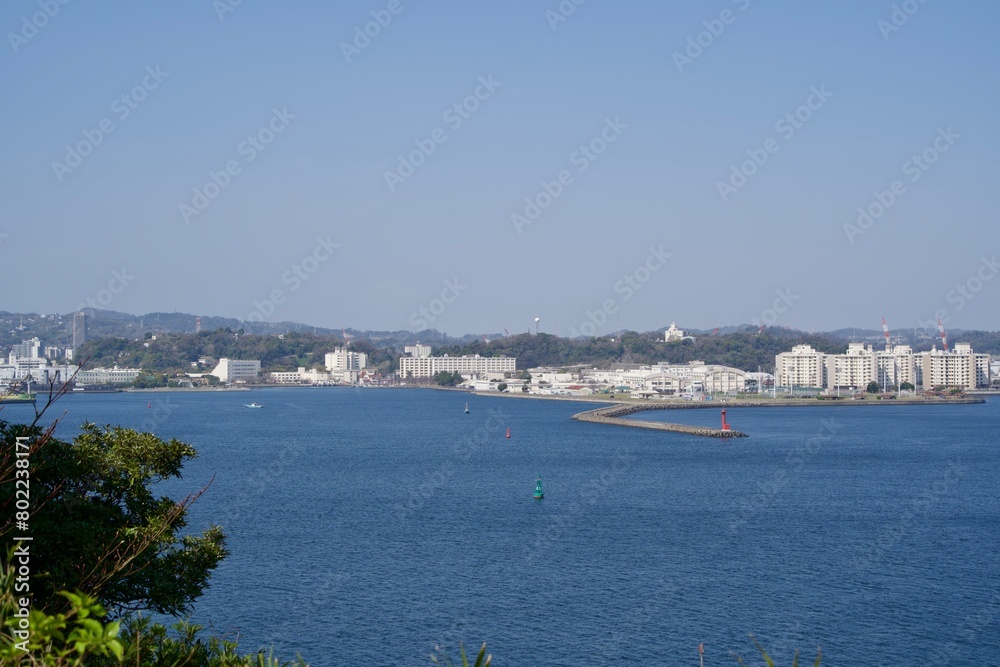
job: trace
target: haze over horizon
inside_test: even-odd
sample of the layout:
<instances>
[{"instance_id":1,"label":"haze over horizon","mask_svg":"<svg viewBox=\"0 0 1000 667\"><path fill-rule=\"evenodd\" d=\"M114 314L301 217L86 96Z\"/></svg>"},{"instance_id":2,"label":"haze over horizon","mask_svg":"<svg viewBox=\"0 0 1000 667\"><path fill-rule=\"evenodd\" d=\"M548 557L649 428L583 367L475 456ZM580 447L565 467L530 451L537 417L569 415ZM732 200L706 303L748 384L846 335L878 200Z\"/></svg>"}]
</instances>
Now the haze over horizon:
<instances>
[{"instance_id":1,"label":"haze over horizon","mask_svg":"<svg viewBox=\"0 0 1000 667\"><path fill-rule=\"evenodd\" d=\"M993 175L1000 146L996 126L999 6L984 2L843 2L832 5L736 0L666 6L651 2L514 2L496 6L382 0L349 5L297 2L274 6L229 0L171 5L100 6L56 1L7 3L0 10L7 46L3 59L5 148L0 177L5 213L0 223L0 253L10 281L0 310L65 314L92 300L100 308L138 314L162 311L373 330L434 329L453 335L534 329L563 336L679 325L707 329L754 321L809 331L880 327L907 330L942 319L949 328L1000 330L1000 271Z\"/></svg>"}]
</instances>

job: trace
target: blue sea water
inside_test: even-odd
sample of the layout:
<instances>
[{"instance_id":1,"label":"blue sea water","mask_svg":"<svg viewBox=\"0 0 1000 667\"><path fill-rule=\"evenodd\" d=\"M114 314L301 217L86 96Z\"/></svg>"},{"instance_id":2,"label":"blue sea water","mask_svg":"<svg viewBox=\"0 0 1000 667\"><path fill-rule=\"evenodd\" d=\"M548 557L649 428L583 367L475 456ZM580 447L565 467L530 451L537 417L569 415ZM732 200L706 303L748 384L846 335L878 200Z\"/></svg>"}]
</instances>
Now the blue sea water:
<instances>
[{"instance_id":1,"label":"blue sea water","mask_svg":"<svg viewBox=\"0 0 1000 667\"><path fill-rule=\"evenodd\" d=\"M226 528L230 553L195 606L194 621L239 638L245 651L272 645L285 657L299 652L314 666L427 665L435 645L476 647L485 640L497 666L698 665L697 645L704 642L706 665L737 665L733 652L752 659L751 632L786 666L797 646L811 660L822 645L824 665L1000 665L1000 400L980 405L729 409L729 422L752 437L729 441L571 421L569 416L592 405L404 389L302 388L232 392L67 396L50 415L64 414L59 434L68 438L83 420L137 427L194 444L200 456L185 467L183 479L159 486L178 498L212 483L190 512L192 530L218 523ZM716 426L718 410L643 413L639 418ZM9 405L0 416L11 421L29 413L26 406ZM531 499L537 474L543 477L545 499ZM265 409L245 409L253 399Z\"/></svg>"}]
</instances>

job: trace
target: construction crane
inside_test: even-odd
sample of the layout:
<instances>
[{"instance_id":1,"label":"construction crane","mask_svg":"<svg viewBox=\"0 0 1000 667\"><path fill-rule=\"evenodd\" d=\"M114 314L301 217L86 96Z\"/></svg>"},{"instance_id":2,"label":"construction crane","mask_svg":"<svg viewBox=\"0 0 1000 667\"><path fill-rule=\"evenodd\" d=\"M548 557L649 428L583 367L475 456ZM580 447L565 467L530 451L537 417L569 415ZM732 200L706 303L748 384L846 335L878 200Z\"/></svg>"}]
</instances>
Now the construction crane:
<instances>
[{"instance_id":1,"label":"construction crane","mask_svg":"<svg viewBox=\"0 0 1000 667\"><path fill-rule=\"evenodd\" d=\"M891 351L890 337L890 333L887 325L885 317L883 315L882 320L882 325L886 344L885 348L887 352Z\"/></svg>"},{"instance_id":2,"label":"construction crane","mask_svg":"<svg viewBox=\"0 0 1000 667\"><path fill-rule=\"evenodd\" d=\"M938 318L937 322L944 351L948 353L948 346L945 329L942 323L940 318Z\"/></svg>"}]
</instances>

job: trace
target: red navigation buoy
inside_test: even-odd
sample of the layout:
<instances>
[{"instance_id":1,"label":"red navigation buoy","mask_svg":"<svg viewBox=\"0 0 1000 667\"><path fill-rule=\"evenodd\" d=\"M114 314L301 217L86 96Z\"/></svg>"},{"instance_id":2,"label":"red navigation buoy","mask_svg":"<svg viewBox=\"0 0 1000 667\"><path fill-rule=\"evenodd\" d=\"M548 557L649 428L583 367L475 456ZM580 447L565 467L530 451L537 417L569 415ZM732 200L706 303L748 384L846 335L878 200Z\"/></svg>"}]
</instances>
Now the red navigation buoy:
<instances>
[{"instance_id":1,"label":"red navigation buoy","mask_svg":"<svg viewBox=\"0 0 1000 667\"><path fill-rule=\"evenodd\" d=\"M511 438L511 432L509 426L506 431L506 438L509 439Z\"/></svg>"}]
</instances>

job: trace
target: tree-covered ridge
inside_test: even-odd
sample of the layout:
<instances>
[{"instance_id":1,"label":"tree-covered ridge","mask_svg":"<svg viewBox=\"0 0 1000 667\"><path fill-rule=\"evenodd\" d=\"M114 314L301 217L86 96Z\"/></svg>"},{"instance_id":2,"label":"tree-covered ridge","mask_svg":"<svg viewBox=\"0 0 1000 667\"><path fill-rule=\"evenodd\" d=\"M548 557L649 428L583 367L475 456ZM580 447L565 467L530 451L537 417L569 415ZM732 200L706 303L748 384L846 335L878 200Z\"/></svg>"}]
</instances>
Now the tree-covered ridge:
<instances>
[{"instance_id":1,"label":"tree-covered ridge","mask_svg":"<svg viewBox=\"0 0 1000 667\"><path fill-rule=\"evenodd\" d=\"M76 356L81 360L87 359L89 367L114 366L129 367L161 372L192 372L192 364L203 358L207 359L208 371L220 358L247 359L259 359L264 370L296 370L299 366L309 368L324 366L324 355L345 344L339 337L306 333L292 333L280 335L263 335L242 333L227 328L193 334L178 333L158 334L155 340L148 334L140 340L109 338L86 341ZM350 350L367 354L370 365L387 372L392 370L397 355L393 348L378 348L364 340L350 342Z\"/></svg>"},{"instance_id":2,"label":"tree-covered ridge","mask_svg":"<svg viewBox=\"0 0 1000 667\"><path fill-rule=\"evenodd\" d=\"M721 364L749 371L773 368L776 354L790 350L793 345L808 344L821 351L831 353L843 353L847 343L820 335L783 335L766 331L761 333L736 333L665 342L658 334L626 332L615 338L568 339L542 333L536 335L522 334L489 341L477 341L469 344L435 348L434 354L497 356L513 356L517 358L517 368L524 369L540 366L567 366L580 364L602 366L617 362L648 364L662 361L679 364L697 360L712 364Z\"/></svg>"}]
</instances>

